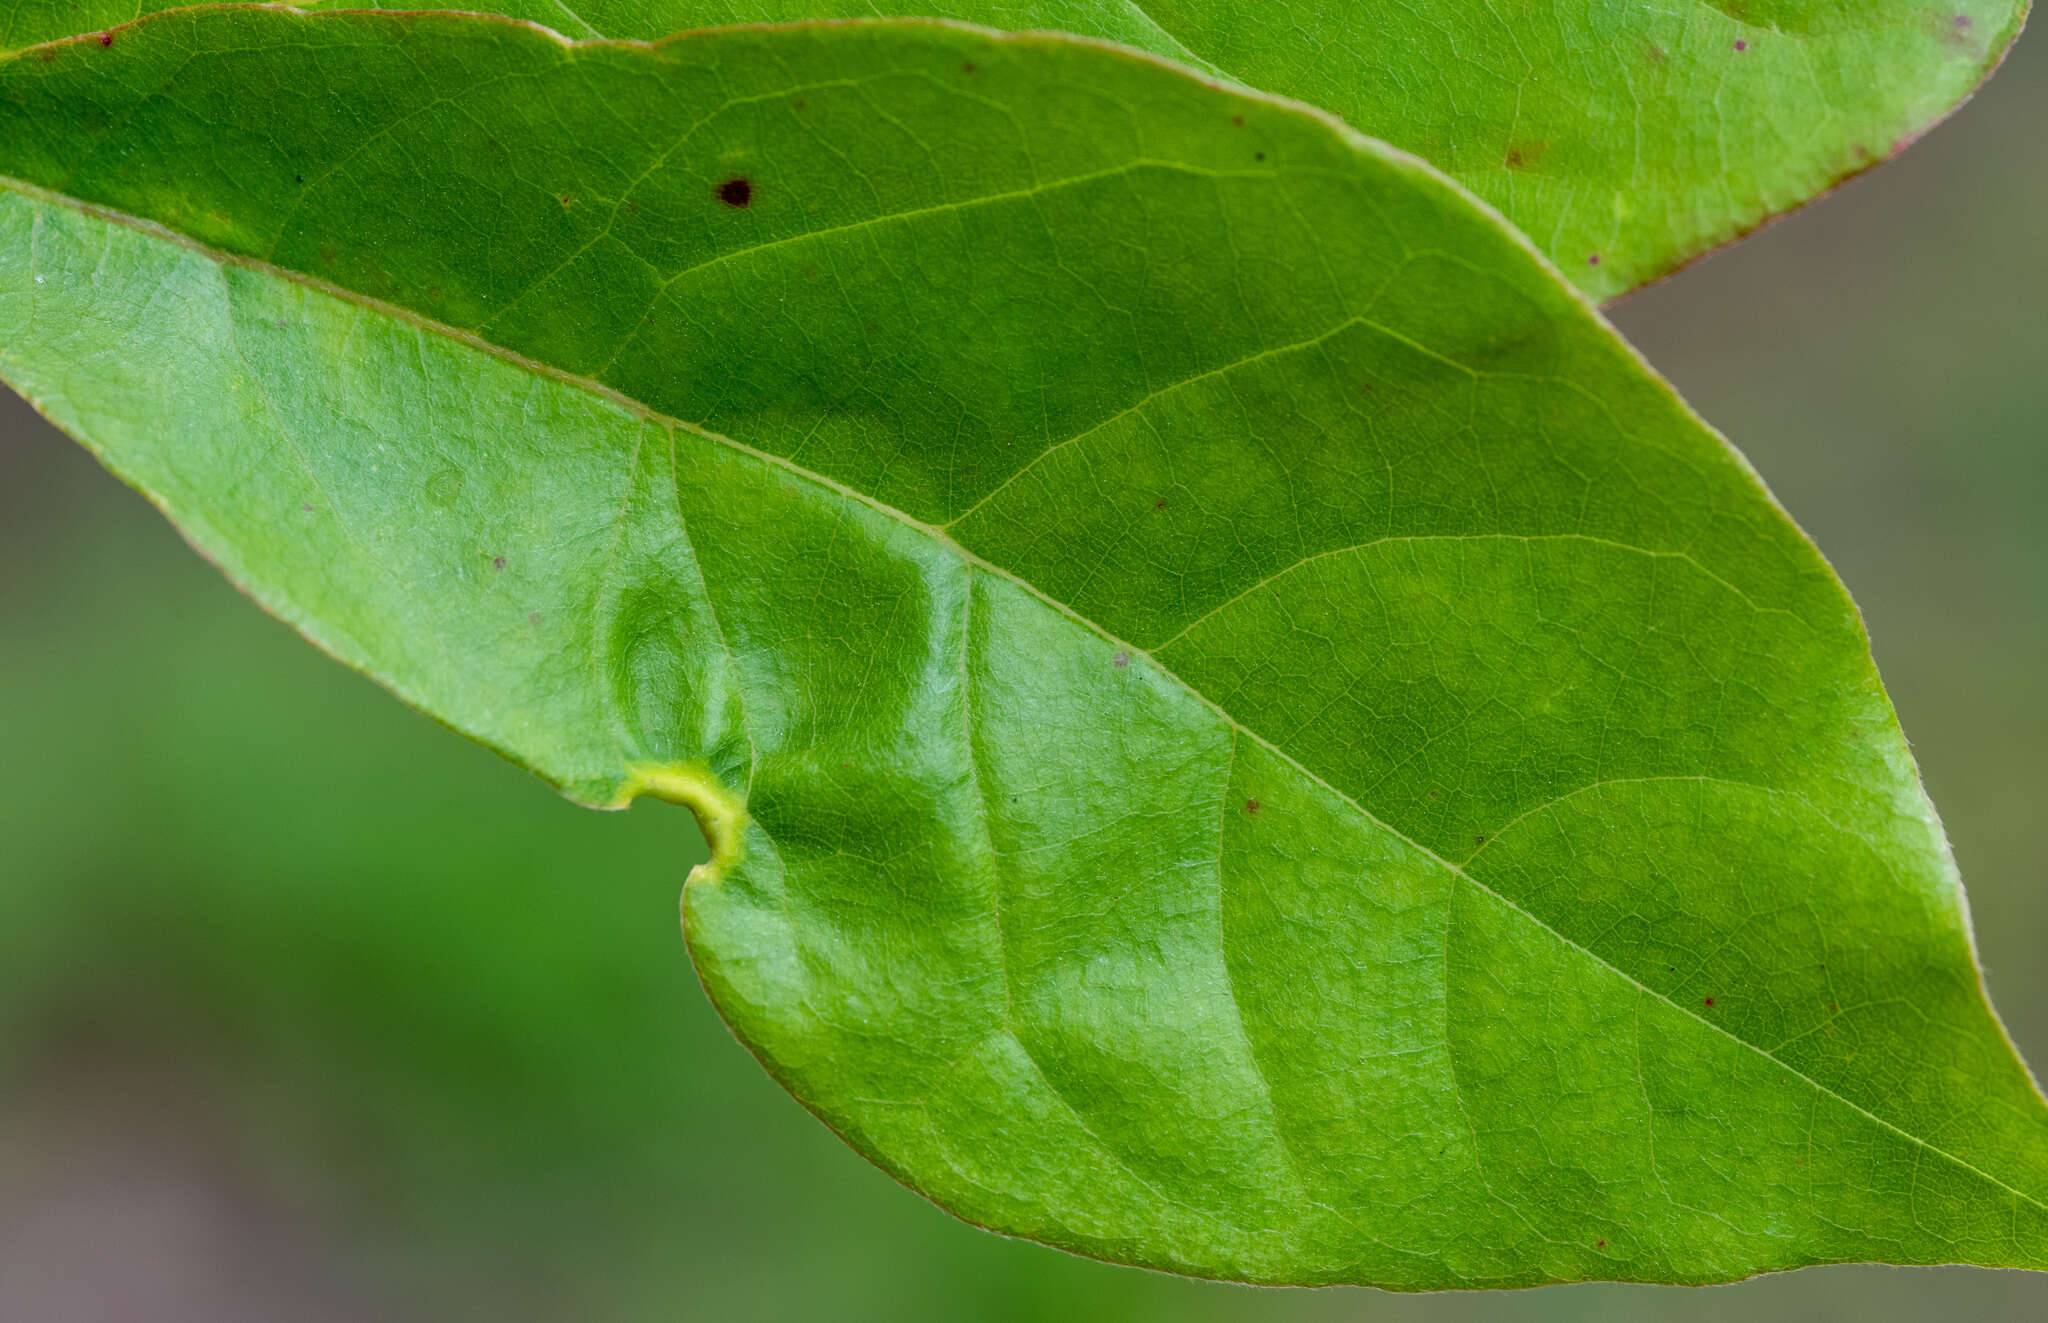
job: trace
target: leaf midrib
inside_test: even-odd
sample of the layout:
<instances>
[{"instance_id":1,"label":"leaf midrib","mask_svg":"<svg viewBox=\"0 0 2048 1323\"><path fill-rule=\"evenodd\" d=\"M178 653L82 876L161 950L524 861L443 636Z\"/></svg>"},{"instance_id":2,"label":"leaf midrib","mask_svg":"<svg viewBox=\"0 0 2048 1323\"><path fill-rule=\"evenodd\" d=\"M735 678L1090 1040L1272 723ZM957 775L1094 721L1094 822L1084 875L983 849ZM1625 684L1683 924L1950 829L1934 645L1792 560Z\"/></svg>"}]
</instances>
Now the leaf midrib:
<instances>
[{"instance_id":1,"label":"leaf midrib","mask_svg":"<svg viewBox=\"0 0 2048 1323\"><path fill-rule=\"evenodd\" d=\"M1294 755L1248 726L1145 650L1115 635L1016 574L978 555L935 526L803 465L659 411L611 387L491 343L474 334L321 279L208 245L159 223L0 174L0 189L131 229L146 236L184 248L216 266L234 266L330 297L489 355L519 369L594 395L645 421L702 437L854 501L930 539L972 568L1003 580L1112 645L1142 659L1213 713L1236 735L1252 740L1379 829L1504 906L1550 936L1685 1017L1766 1060L1822 1095L1835 1100L1880 1127L2048 1214L2048 1203L1875 1113L1756 1044L1659 991L1562 932L1514 900L1384 820L1299 761Z\"/></svg>"}]
</instances>

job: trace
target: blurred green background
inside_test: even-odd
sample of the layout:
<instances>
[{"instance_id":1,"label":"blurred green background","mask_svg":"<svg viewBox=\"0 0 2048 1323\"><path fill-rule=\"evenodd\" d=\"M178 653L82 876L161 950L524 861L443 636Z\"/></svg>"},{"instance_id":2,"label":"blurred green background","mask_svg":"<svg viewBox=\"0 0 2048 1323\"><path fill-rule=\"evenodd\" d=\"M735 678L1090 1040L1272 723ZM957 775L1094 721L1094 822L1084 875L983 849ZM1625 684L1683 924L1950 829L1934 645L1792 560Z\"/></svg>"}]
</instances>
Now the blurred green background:
<instances>
[{"instance_id":1,"label":"blurred green background","mask_svg":"<svg viewBox=\"0 0 2048 1323\"><path fill-rule=\"evenodd\" d=\"M703 847L687 815L652 803L626 815L584 812L331 663L238 597L143 503L10 396L0 406L0 1089L0 1318L12 1323L491 1320L1368 1319L2029 1319L2048 1317L2048 1277L1963 1270L1820 1269L1716 1289L1567 1287L1493 1297L1248 1290L1112 1268L969 1230L868 1167L781 1093L720 1025L697 986L676 930L677 891ZM1751 459L1848 580L1968 882L1992 993L2024 1053L2048 1067L2048 926L2039 843L2048 779L2048 191L2048 38L2038 38L1955 120L1876 175L1612 310L1616 322Z\"/></svg>"}]
</instances>

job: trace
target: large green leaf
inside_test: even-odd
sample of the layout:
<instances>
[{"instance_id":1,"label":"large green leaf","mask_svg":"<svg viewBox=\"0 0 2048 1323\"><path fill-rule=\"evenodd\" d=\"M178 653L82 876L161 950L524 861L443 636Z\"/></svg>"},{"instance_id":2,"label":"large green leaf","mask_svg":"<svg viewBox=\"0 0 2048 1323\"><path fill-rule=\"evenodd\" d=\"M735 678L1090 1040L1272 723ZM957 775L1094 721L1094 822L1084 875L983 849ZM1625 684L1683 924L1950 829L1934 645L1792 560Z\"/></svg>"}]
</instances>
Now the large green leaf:
<instances>
[{"instance_id":1,"label":"large green leaf","mask_svg":"<svg viewBox=\"0 0 2048 1323\"><path fill-rule=\"evenodd\" d=\"M1683 0L1664 6L1632 0L1259 0L744 0L493 0L489 8L579 37L654 39L682 29L734 23L896 14L960 19L1003 28L1062 30L1124 43L1329 109L1358 128L1430 160L1503 212L1591 295L1618 295L1663 274L1889 157L1958 105L2001 59L2025 20L2025 0ZM0 51L123 23L181 0L0 0ZM365 7L409 10L476 7L471 0L365 0Z\"/></svg>"},{"instance_id":2,"label":"large green leaf","mask_svg":"<svg viewBox=\"0 0 2048 1323\"><path fill-rule=\"evenodd\" d=\"M502 20L215 9L0 60L0 375L137 485L263 604L412 702L594 804L651 793L695 808L715 848L683 894L687 936L709 991L738 1034L800 1099L881 1166L971 1221L1107 1258L1245 1280L1434 1287L1592 1278L1706 1281L1820 1261L2048 1262L2048 1111L1983 1000L1955 873L1843 588L1744 466L1514 233L1431 170L1314 114L1089 43L905 23L711 31L644 46L578 46Z\"/></svg>"}]
</instances>

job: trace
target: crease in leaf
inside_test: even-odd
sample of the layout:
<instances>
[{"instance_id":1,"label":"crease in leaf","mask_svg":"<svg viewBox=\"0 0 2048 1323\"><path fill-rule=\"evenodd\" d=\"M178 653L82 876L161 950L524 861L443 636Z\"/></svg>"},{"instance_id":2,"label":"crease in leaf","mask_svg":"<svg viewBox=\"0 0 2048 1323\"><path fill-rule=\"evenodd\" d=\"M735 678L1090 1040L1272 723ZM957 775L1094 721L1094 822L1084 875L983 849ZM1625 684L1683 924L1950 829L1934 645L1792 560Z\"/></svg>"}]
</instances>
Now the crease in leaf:
<instances>
[{"instance_id":1,"label":"crease in leaf","mask_svg":"<svg viewBox=\"0 0 2048 1323\"><path fill-rule=\"evenodd\" d=\"M1593 1279L1703 1282L1854 1259L2038 1266L2048 1257L2048 1110L1984 1001L1955 872L1845 591L1739 457L1685 409L1515 232L1428 169L1316 115L1087 43L903 23L699 33L647 48L571 46L499 21L217 11L138 24L78 75L61 60L0 62L0 185L0 373L157 501L266 606L428 709L592 803L665 788L724 819L745 850L683 899L692 954L719 1011L782 1084L881 1167L972 1222L1103 1258L1237 1280L1427 1289Z\"/></svg>"}]
</instances>

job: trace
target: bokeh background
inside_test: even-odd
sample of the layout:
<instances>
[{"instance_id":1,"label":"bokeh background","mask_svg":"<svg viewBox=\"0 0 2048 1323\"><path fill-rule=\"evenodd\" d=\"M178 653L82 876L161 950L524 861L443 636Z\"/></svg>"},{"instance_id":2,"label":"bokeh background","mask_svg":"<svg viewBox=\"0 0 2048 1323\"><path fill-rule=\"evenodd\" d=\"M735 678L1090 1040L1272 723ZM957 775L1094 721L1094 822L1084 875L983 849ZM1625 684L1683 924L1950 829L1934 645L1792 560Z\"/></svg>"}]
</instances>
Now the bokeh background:
<instances>
[{"instance_id":1,"label":"bokeh background","mask_svg":"<svg viewBox=\"0 0 2048 1323\"><path fill-rule=\"evenodd\" d=\"M0 1318L12 1323L520 1320L1128 1320L2025 1319L2048 1318L2048 1275L1861 1267L1811 1270L1718 1289L1574 1286L1490 1297L1252 1290L1112 1268L969 1230L868 1167L785 1096L722 1028L697 986L677 933L676 894L703 847L687 815L654 803L622 815L584 812L329 662L233 592L136 496L9 395L0 405ZM1968 883L1993 997L2029 1059L2048 1068L2048 909L2042 865L2048 733L2048 34L2035 34L1969 107L1896 163L1611 311L1624 333L1745 451L1850 583Z\"/></svg>"}]
</instances>

